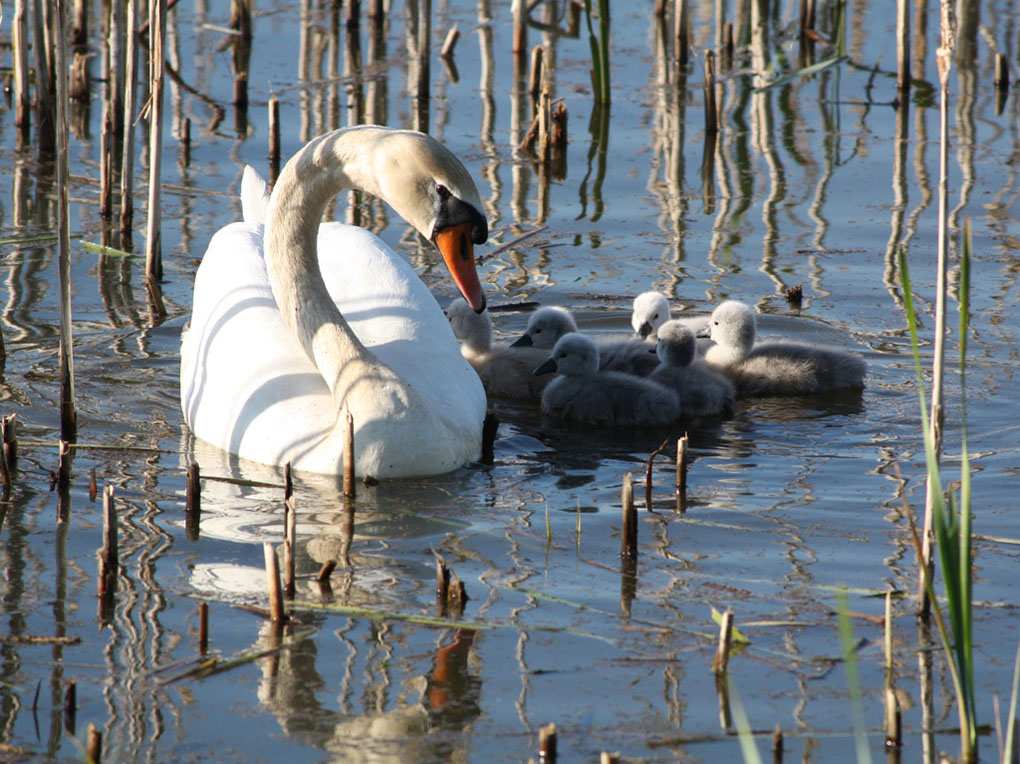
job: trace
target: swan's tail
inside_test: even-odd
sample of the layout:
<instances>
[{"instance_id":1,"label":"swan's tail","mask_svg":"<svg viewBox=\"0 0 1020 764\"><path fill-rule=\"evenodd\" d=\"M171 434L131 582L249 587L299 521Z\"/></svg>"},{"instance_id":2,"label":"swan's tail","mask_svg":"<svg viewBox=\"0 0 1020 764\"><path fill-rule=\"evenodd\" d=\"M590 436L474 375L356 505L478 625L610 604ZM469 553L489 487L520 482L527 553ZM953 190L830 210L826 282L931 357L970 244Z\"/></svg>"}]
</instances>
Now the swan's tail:
<instances>
[{"instance_id":1,"label":"swan's tail","mask_svg":"<svg viewBox=\"0 0 1020 764\"><path fill-rule=\"evenodd\" d=\"M243 220L248 223L266 223L270 195L267 182L250 165L246 165L243 172L240 194Z\"/></svg>"}]
</instances>

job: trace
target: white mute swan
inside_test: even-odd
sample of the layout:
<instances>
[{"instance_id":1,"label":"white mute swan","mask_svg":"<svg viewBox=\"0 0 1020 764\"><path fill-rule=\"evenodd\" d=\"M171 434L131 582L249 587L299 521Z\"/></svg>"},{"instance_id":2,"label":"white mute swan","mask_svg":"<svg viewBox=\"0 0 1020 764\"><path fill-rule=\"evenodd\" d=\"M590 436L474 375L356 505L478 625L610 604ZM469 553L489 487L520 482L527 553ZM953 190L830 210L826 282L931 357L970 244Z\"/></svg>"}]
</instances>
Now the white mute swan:
<instances>
[{"instance_id":1,"label":"white mute swan","mask_svg":"<svg viewBox=\"0 0 1020 764\"><path fill-rule=\"evenodd\" d=\"M702 336L708 336L716 344L707 350L703 359L727 375L733 383L738 397L774 395L792 395L813 394L835 389L858 389L863 387L867 364L859 355L831 347L789 341L771 340L756 343L756 322L753 310L742 302L730 300L720 304L714 311Z\"/></svg>"},{"instance_id":2,"label":"white mute swan","mask_svg":"<svg viewBox=\"0 0 1020 764\"><path fill-rule=\"evenodd\" d=\"M549 377L533 375L532 371L548 357L547 351L531 347L493 347L491 343L492 324L488 309L476 314L462 297L457 297L448 306L445 311L455 336L461 341L461 352L478 374L488 396L519 400L538 400L549 381Z\"/></svg>"},{"instance_id":3,"label":"white mute swan","mask_svg":"<svg viewBox=\"0 0 1020 764\"><path fill-rule=\"evenodd\" d=\"M650 380L618 372L599 370L598 347L590 337L577 333L568 333L557 341L548 360L533 371L537 375L554 372L560 373L546 388L542 396L542 411L553 417L601 426L646 426L665 425L677 419L680 413L676 393Z\"/></svg>"},{"instance_id":4,"label":"white mute swan","mask_svg":"<svg viewBox=\"0 0 1020 764\"><path fill-rule=\"evenodd\" d=\"M635 339L620 339L616 337L599 337L597 343L599 364L598 371L615 371L645 377L659 365L654 346ZM510 347L535 347L550 351L561 337L577 331L576 321L568 310L561 307L548 306L537 309L530 317L525 332Z\"/></svg>"},{"instance_id":5,"label":"white mute swan","mask_svg":"<svg viewBox=\"0 0 1020 764\"><path fill-rule=\"evenodd\" d=\"M672 319L658 327L656 352L660 360L660 366L651 373L649 379L671 389L677 394L682 418L706 415L732 415L734 408L734 388L726 378L696 357L696 339L691 328L679 320Z\"/></svg>"},{"instance_id":6,"label":"white mute swan","mask_svg":"<svg viewBox=\"0 0 1020 764\"><path fill-rule=\"evenodd\" d=\"M333 131L310 142L287 163L267 204L255 173L247 173L242 198L246 222L228 225L215 234L195 276L193 316L181 339L181 402L185 419L195 436L233 454L263 463L332 474L341 472L344 410L351 412L355 428L355 471L383 478L445 473L478 457L486 406L485 393L477 376L464 359L440 307L413 270L384 243L366 230L337 223L320 223L325 207L341 189L360 189L383 199L439 249L458 287L475 311L486 305L476 272L472 244L486 241L487 225L475 185L461 163L434 139L419 133L379 127L359 127Z\"/></svg>"}]
</instances>

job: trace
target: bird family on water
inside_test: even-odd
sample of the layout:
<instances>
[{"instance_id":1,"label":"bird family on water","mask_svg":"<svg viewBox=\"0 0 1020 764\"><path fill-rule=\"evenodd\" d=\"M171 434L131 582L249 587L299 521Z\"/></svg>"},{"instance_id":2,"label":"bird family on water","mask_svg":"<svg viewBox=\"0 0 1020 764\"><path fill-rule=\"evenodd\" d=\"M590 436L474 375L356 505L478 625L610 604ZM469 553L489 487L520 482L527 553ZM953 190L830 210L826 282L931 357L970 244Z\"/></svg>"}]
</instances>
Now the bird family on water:
<instances>
[{"instance_id":1,"label":"bird family on water","mask_svg":"<svg viewBox=\"0 0 1020 764\"><path fill-rule=\"evenodd\" d=\"M228 452L263 463L333 474L341 472L346 412L355 422L355 473L397 477L441 474L478 458L488 396L539 400L547 416L599 426L656 426L696 416L724 416L732 413L735 398L762 395L799 395L863 386L866 366L861 356L834 348L757 338L754 312L742 302L724 301L709 317L672 319L665 296L655 293L640 294L633 306L634 337L594 338L579 333L569 310L544 306L530 316L526 331L510 346L493 346L491 321L475 267L473 245L485 242L489 232L477 188L461 162L432 137L413 131L363 125L334 131L312 140L287 163L272 192L250 167L245 170L241 194L243 220L216 232L196 273L192 317L181 338L181 402L186 422L196 436ZM346 188L379 196L439 250L461 295L444 312L412 268L377 237L363 228L321 220L327 204Z\"/></svg>"}]
</instances>

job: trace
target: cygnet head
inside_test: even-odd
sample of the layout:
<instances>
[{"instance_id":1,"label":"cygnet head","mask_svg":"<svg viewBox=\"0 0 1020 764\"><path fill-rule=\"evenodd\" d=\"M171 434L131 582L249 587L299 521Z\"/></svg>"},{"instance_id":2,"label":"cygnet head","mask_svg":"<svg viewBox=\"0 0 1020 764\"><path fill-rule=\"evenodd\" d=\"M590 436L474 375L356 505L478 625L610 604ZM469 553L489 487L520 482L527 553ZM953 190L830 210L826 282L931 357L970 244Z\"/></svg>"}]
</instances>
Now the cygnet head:
<instances>
[{"instance_id":1,"label":"cygnet head","mask_svg":"<svg viewBox=\"0 0 1020 764\"><path fill-rule=\"evenodd\" d=\"M750 351L755 341L755 316L753 311L747 304L733 300L729 300L719 305L713 312L707 328L698 334L701 336L708 336L720 346L737 350L743 355Z\"/></svg>"},{"instance_id":2,"label":"cygnet head","mask_svg":"<svg viewBox=\"0 0 1020 764\"><path fill-rule=\"evenodd\" d=\"M678 320L670 320L662 325L657 332L658 342L656 348L656 353L661 363L667 365L675 367L686 367L694 360L696 353L696 342L694 332L686 325Z\"/></svg>"},{"instance_id":3,"label":"cygnet head","mask_svg":"<svg viewBox=\"0 0 1020 764\"><path fill-rule=\"evenodd\" d=\"M665 296L658 292L650 291L639 295L634 299L633 304L631 323L635 332L643 339L653 335L657 335L659 329L666 321L670 320L670 307Z\"/></svg>"},{"instance_id":4,"label":"cygnet head","mask_svg":"<svg viewBox=\"0 0 1020 764\"><path fill-rule=\"evenodd\" d=\"M594 374L598 371L599 361L598 349L594 341L588 336L576 332L566 334L557 341L548 360L533 371L537 375L554 372L570 376Z\"/></svg>"},{"instance_id":5,"label":"cygnet head","mask_svg":"<svg viewBox=\"0 0 1020 764\"><path fill-rule=\"evenodd\" d=\"M480 313L476 313L463 297L456 297L444 311L456 338L461 341L470 349L480 352L489 350L491 346L492 327L491 318L487 310L483 309Z\"/></svg>"},{"instance_id":6,"label":"cygnet head","mask_svg":"<svg viewBox=\"0 0 1020 764\"><path fill-rule=\"evenodd\" d=\"M577 331L576 323L568 310L560 307L542 307L534 312L530 317L524 334L510 346L514 347L531 346L542 349L552 349L559 339L569 333Z\"/></svg>"}]
</instances>

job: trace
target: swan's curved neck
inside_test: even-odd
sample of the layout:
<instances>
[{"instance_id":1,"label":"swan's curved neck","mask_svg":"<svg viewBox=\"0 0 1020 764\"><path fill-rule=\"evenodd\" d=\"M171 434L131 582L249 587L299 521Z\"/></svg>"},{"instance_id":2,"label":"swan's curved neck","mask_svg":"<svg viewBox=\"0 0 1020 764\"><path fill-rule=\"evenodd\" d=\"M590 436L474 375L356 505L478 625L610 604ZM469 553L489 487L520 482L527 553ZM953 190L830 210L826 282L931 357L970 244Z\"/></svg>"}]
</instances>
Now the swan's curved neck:
<instances>
[{"instance_id":1,"label":"swan's curved neck","mask_svg":"<svg viewBox=\"0 0 1020 764\"><path fill-rule=\"evenodd\" d=\"M349 189L363 190L391 202L372 168L373 155L379 143L386 140L387 131L376 128L359 128L329 133L308 144L284 167L271 197L265 229L265 260L270 283L283 319L320 371L336 397L340 372L351 358L370 356L344 319L328 292L319 268L317 252L317 233L325 208L339 192ZM419 222L406 209L402 215L420 230Z\"/></svg>"}]
</instances>

